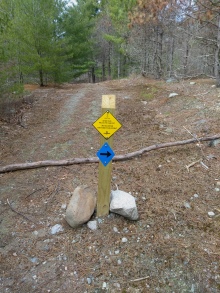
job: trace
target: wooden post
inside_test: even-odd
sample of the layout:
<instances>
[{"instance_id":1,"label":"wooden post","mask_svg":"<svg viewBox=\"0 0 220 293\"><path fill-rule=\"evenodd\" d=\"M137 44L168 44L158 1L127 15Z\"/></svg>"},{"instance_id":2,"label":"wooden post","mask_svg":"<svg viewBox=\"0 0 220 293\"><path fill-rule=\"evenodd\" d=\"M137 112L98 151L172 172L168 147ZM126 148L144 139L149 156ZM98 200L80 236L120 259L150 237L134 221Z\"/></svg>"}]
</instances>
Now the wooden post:
<instances>
[{"instance_id":1,"label":"wooden post","mask_svg":"<svg viewBox=\"0 0 220 293\"><path fill-rule=\"evenodd\" d=\"M97 208L97 215L98 217L105 216L109 214L110 197L111 185L112 160L110 161L107 166L104 166L100 161L99 164L99 170L98 187ZM113 116L115 112L115 102L116 98L115 95L103 95L102 98L102 114L103 114L107 111L109 111ZM101 137L101 141L100 139L101 146L107 141L109 145L112 149L113 143L113 136L112 136L107 140L102 136Z\"/></svg>"}]
</instances>

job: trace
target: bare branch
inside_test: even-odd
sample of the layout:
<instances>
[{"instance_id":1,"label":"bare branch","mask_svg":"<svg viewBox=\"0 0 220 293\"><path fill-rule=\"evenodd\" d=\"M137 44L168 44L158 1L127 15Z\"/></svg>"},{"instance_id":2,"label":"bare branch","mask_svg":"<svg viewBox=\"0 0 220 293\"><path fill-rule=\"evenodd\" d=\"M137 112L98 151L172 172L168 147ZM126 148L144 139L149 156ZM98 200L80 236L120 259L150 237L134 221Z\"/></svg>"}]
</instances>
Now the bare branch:
<instances>
[{"instance_id":1,"label":"bare branch","mask_svg":"<svg viewBox=\"0 0 220 293\"><path fill-rule=\"evenodd\" d=\"M0 167L0 173L4 173L9 172L21 170L40 168L44 167L59 166L67 166L77 164L94 163L98 163L99 159L97 157L94 157L90 158L75 158L64 160L55 161L53 160L41 161L29 163L13 164ZM113 159L113 161L123 161L131 159L143 155L143 154L151 151L169 147L184 145L193 143L198 142L207 141L211 141L220 138L220 134L218 134L213 136L200 138L196 138L185 140L165 143L152 145L134 152L128 153L124 155L116 155Z\"/></svg>"}]
</instances>

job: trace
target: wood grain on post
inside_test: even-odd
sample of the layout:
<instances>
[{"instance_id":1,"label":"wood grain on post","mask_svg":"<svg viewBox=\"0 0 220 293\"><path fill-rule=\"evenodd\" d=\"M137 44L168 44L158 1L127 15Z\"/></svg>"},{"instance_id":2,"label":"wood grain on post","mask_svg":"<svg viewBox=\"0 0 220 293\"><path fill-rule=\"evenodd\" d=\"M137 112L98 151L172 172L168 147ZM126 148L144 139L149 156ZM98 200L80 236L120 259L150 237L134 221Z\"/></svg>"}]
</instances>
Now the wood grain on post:
<instances>
[{"instance_id":1,"label":"wood grain on post","mask_svg":"<svg viewBox=\"0 0 220 293\"><path fill-rule=\"evenodd\" d=\"M111 185L112 160L110 161L107 166L104 166L100 161L99 164L99 170L98 187L97 208L97 215L98 217L105 216L109 214L110 197ZM107 111L109 111L113 116L115 112L115 103L116 99L115 95L103 95L102 98L102 114L103 114ZM107 140L102 136L101 137L100 144L101 146L107 141L109 145L112 149L113 145L113 135Z\"/></svg>"}]
</instances>

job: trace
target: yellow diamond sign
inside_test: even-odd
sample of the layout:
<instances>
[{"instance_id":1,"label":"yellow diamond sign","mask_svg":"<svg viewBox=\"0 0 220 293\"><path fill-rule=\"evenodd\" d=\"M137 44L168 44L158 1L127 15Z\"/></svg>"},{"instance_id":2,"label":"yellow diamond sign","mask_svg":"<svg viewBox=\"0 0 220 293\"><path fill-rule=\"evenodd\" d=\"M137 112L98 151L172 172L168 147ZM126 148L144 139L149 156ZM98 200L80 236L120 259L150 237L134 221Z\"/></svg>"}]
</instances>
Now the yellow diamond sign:
<instances>
[{"instance_id":1,"label":"yellow diamond sign","mask_svg":"<svg viewBox=\"0 0 220 293\"><path fill-rule=\"evenodd\" d=\"M107 111L97 120L93 123L93 125L96 129L105 139L109 139L116 131L120 129L122 125L119 122L109 111Z\"/></svg>"}]
</instances>

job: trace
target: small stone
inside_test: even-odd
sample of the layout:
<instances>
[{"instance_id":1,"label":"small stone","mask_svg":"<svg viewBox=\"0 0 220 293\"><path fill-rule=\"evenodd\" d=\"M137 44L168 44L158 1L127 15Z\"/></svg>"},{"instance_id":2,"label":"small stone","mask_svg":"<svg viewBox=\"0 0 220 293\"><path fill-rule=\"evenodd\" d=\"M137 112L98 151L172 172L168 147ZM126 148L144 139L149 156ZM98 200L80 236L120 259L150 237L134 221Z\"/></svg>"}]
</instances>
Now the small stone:
<instances>
[{"instance_id":1,"label":"small stone","mask_svg":"<svg viewBox=\"0 0 220 293\"><path fill-rule=\"evenodd\" d=\"M33 257L29 259L31 260L30 261L33 263L38 263L39 262L37 257Z\"/></svg>"},{"instance_id":2,"label":"small stone","mask_svg":"<svg viewBox=\"0 0 220 293\"><path fill-rule=\"evenodd\" d=\"M215 191L219 192L220 190L220 188L217 188L216 186Z\"/></svg>"},{"instance_id":3,"label":"small stone","mask_svg":"<svg viewBox=\"0 0 220 293\"><path fill-rule=\"evenodd\" d=\"M166 80L166 83L175 83L179 81L174 77L170 77L170 78Z\"/></svg>"},{"instance_id":4,"label":"small stone","mask_svg":"<svg viewBox=\"0 0 220 293\"><path fill-rule=\"evenodd\" d=\"M66 205L65 203L61 205L61 209L64 209L64 211L67 207L67 203Z\"/></svg>"},{"instance_id":5,"label":"small stone","mask_svg":"<svg viewBox=\"0 0 220 293\"><path fill-rule=\"evenodd\" d=\"M97 230L98 227L97 222L96 220L92 220L94 221L89 221L87 224L87 226L89 229L94 231Z\"/></svg>"},{"instance_id":6,"label":"small stone","mask_svg":"<svg viewBox=\"0 0 220 293\"><path fill-rule=\"evenodd\" d=\"M210 147L214 147L218 145L219 143L220 145L220 139L213 139L215 140L210 141L209 145Z\"/></svg>"},{"instance_id":7,"label":"small stone","mask_svg":"<svg viewBox=\"0 0 220 293\"><path fill-rule=\"evenodd\" d=\"M62 226L63 225L57 224L55 225L51 228L50 233L53 235L63 231L64 230Z\"/></svg>"},{"instance_id":8,"label":"small stone","mask_svg":"<svg viewBox=\"0 0 220 293\"><path fill-rule=\"evenodd\" d=\"M122 263L122 261L120 259L117 261L118 265L121 265Z\"/></svg>"},{"instance_id":9,"label":"small stone","mask_svg":"<svg viewBox=\"0 0 220 293\"><path fill-rule=\"evenodd\" d=\"M197 83L195 82L190 82L190 85L195 85Z\"/></svg>"},{"instance_id":10,"label":"small stone","mask_svg":"<svg viewBox=\"0 0 220 293\"><path fill-rule=\"evenodd\" d=\"M185 202L184 205L185 208L189 208L190 210L191 207L189 203L187 202Z\"/></svg>"},{"instance_id":11,"label":"small stone","mask_svg":"<svg viewBox=\"0 0 220 293\"><path fill-rule=\"evenodd\" d=\"M118 231L117 227L113 227L113 231L116 233L118 233Z\"/></svg>"},{"instance_id":12,"label":"small stone","mask_svg":"<svg viewBox=\"0 0 220 293\"><path fill-rule=\"evenodd\" d=\"M114 283L113 285L115 286L113 287L120 288L120 284L118 283Z\"/></svg>"},{"instance_id":13,"label":"small stone","mask_svg":"<svg viewBox=\"0 0 220 293\"><path fill-rule=\"evenodd\" d=\"M176 93L170 93L169 96L169 98L171 98L179 95Z\"/></svg>"},{"instance_id":14,"label":"small stone","mask_svg":"<svg viewBox=\"0 0 220 293\"><path fill-rule=\"evenodd\" d=\"M173 131L173 129L169 127L167 127L164 131L167 133L172 133Z\"/></svg>"},{"instance_id":15,"label":"small stone","mask_svg":"<svg viewBox=\"0 0 220 293\"><path fill-rule=\"evenodd\" d=\"M13 256L17 256L17 255L16 251L14 254L13 252Z\"/></svg>"},{"instance_id":16,"label":"small stone","mask_svg":"<svg viewBox=\"0 0 220 293\"><path fill-rule=\"evenodd\" d=\"M117 250L116 249L115 254L119 254L120 252L121 251Z\"/></svg>"},{"instance_id":17,"label":"small stone","mask_svg":"<svg viewBox=\"0 0 220 293\"><path fill-rule=\"evenodd\" d=\"M92 283L92 279L91 278L87 278L87 283L90 285Z\"/></svg>"},{"instance_id":18,"label":"small stone","mask_svg":"<svg viewBox=\"0 0 220 293\"><path fill-rule=\"evenodd\" d=\"M220 186L220 181L219 181L215 184L218 186Z\"/></svg>"},{"instance_id":19,"label":"small stone","mask_svg":"<svg viewBox=\"0 0 220 293\"><path fill-rule=\"evenodd\" d=\"M122 243L126 243L128 241L126 237L123 237L122 239Z\"/></svg>"},{"instance_id":20,"label":"small stone","mask_svg":"<svg viewBox=\"0 0 220 293\"><path fill-rule=\"evenodd\" d=\"M194 198L198 198L200 196L198 194L194 194L193 196Z\"/></svg>"},{"instance_id":21,"label":"small stone","mask_svg":"<svg viewBox=\"0 0 220 293\"><path fill-rule=\"evenodd\" d=\"M106 289L107 287L107 283L105 282L103 282L102 289Z\"/></svg>"},{"instance_id":22,"label":"small stone","mask_svg":"<svg viewBox=\"0 0 220 293\"><path fill-rule=\"evenodd\" d=\"M104 221L104 219L98 218L97 220L99 224L102 224Z\"/></svg>"},{"instance_id":23,"label":"small stone","mask_svg":"<svg viewBox=\"0 0 220 293\"><path fill-rule=\"evenodd\" d=\"M209 212L208 213L209 218L210 217L214 217L215 215L215 213L211 211Z\"/></svg>"}]
</instances>

